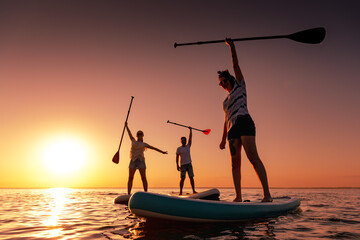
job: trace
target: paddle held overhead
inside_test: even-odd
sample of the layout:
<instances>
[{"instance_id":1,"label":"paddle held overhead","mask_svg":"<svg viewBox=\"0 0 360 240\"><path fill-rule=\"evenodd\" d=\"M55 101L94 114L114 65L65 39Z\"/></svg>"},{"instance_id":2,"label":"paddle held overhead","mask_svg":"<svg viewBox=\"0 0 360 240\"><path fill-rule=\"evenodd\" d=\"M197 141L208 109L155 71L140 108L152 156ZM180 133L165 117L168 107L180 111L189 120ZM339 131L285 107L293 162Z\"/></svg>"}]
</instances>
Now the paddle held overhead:
<instances>
[{"instance_id":1,"label":"paddle held overhead","mask_svg":"<svg viewBox=\"0 0 360 240\"><path fill-rule=\"evenodd\" d=\"M122 142L125 129L125 123L127 122L129 115L132 104L133 98L135 97L131 96L131 100L127 115L126 120L124 124L124 128L123 129L121 138L119 146L117 151L115 155L113 156L112 161L116 164L120 163L119 162L119 152Z\"/></svg>"},{"instance_id":2,"label":"paddle held overhead","mask_svg":"<svg viewBox=\"0 0 360 240\"><path fill-rule=\"evenodd\" d=\"M322 27L317 27L319 28L314 28L302 31L287 35L280 35L270 36L256 37L242 38L232 39L233 42L238 41L260 40L271 39L287 38L298 42L310 44L316 44L321 43L324 39L326 34L326 30ZM186 43L174 43L174 47L180 46L193 45L200 45L205 44L218 43L225 42L225 40L215 40L211 41L202 41Z\"/></svg>"},{"instance_id":3,"label":"paddle held overhead","mask_svg":"<svg viewBox=\"0 0 360 240\"><path fill-rule=\"evenodd\" d=\"M167 123L173 124L175 125L184 127L189 128L202 132L206 135L208 135L210 133L211 129L207 129L203 130L195 128L188 126L187 126L173 122L172 122L168 120Z\"/></svg>"}]
</instances>

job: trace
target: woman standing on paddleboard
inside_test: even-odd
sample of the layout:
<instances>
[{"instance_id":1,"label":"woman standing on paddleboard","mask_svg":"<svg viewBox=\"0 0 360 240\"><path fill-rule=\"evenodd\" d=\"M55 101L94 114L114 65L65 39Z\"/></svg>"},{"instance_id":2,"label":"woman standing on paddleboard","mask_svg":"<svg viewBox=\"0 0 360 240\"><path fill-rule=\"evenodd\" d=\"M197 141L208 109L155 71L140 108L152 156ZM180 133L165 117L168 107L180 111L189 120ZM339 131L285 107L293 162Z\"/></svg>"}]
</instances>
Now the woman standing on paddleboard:
<instances>
[{"instance_id":1,"label":"woman standing on paddleboard","mask_svg":"<svg viewBox=\"0 0 360 240\"><path fill-rule=\"evenodd\" d=\"M227 70L223 71L218 71L219 77L219 85L229 93L223 103L223 107L225 114L225 123L224 123L222 140L220 144L220 149L225 149L226 142L226 138L228 139L232 163L232 172L236 195L235 202L242 202L241 189L241 149L243 146L249 160L253 166L261 182L263 188L264 196L262 201L267 202L272 201L271 195L269 190L267 176L265 168L258 154L255 141L255 125L247 109L247 98L245 81L238 63L237 54L233 41L230 39L226 39L226 44L229 45L231 52L233 68L235 73L235 78Z\"/></svg>"},{"instance_id":2,"label":"woman standing on paddleboard","mask_svg":"<svg viewBox=\"0 0 360 240\"><path fill-rule=\"evenodd\" d=\"M139 169L143 185L143 188L146 193L147 191L148 185L146 175L146 167L144 153L145 149L149 148L159 152L163 154L167 154L167 151L163 151L148 144L144 142L143 141L144 133L140 130L137 132L136 137L137 135L137 140L134 138L128 126L127 122L126 121L125 126L126 128L132 143L131 148L130 154L131 160L129 166L128 190L128 194L132 193L131 192L133 181L134 175L136 171L136 169Z\"/></svg>"}]
</instances>

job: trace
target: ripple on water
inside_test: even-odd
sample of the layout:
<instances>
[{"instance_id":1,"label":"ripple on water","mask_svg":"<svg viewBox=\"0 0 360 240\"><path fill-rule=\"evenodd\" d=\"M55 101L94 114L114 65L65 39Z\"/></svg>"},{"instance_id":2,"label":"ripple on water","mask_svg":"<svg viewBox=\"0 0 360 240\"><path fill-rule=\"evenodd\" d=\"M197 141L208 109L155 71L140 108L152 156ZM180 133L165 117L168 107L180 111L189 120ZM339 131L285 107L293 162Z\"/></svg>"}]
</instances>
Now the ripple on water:
<instances>
[{"instance_id":1,"label":"ripple on water","mask_svg":"<svg viewBox=\"0 0 360 240\"><path fill-rule=\"evenodd\" d=\"M328 231L329 235L327 236L326 237L326 238L333 239L360 239L360 234L349 232L334 232Z\"/></svg>"},{"instance_id":2,"label":"ripple on water","mask_svg":"<svg viewBox=\"0 0 360 240\"><path fill-rule=\"evenodd\" d=\"M60 191L58 195L53 192L42 188L41 190L0 190L0 222L1 226L0 239L33 238L45 238L50 236L55 239L133 239L137 238L163 240L172 239L288 239L360 239L360 219L359 204L360 190L316 189L277 189L273 192L274 197L287 195L301 199L301 207L293 213L271 219L264 220L259 222L218 224L213 223L203 224L146 221L138 218L131 214L127 206L113 204L114 197L127 191L126 189L118 190L84 190L74 189L66 191ZM244 199L258 199L262 194L261 189L244 189ZM220 189L222 200L232 201L235 190L231 189ZM178 189L158 189L153 191L165 194Z\"/></svg>"}]
</instances>

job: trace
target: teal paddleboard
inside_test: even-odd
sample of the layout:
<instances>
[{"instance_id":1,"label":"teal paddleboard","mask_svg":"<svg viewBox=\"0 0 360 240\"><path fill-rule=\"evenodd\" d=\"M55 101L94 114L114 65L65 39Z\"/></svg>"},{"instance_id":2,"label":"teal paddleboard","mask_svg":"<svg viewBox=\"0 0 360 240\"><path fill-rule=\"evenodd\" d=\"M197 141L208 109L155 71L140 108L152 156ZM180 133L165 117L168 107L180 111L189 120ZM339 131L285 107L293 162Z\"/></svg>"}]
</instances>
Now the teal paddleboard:
<instances>
[{"instance_id":1,"label":"teal paddleboard","mask_svg":"<svg viewBox=\"0 0 360 240\"><path fill-rule=\"evenodd\" d=\"M272 202L231 202L219 201L203 200L187 198L182 198L154 193L140 192L136 192L131 197L128 205L131 212L137 216L141 217L159 219L179 221L198 222L225 222L248 221L280 216L296 209L300 206L300 202L298 199L289 197L276 199Z\"/></svg>"}]
</instances>

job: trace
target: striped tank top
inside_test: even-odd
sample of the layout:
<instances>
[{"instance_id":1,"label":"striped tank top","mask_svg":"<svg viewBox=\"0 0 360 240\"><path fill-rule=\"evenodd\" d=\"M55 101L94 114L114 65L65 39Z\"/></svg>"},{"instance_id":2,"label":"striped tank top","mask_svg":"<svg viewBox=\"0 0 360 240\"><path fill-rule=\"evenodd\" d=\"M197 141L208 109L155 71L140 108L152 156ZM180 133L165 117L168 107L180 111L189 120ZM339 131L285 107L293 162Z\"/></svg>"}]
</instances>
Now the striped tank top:
<instances>
[{"instance_id":1,"label":"striped tank top","mask_svg":"<svg viewBox=\"0 0 360 240\"><path fill-rule=\"evenodd\" d=\"M247 104L247 100L246 87L244 79L239 83L238 79L237 81L236 79L234 83L234 87L232 90L224 101L223 104L223 108L226 116L227 124L227 131L229 131L233 125L234 125L236 120L239 115L246 115L250 113L248 113Z\"/></svg>"}]
</instances>

